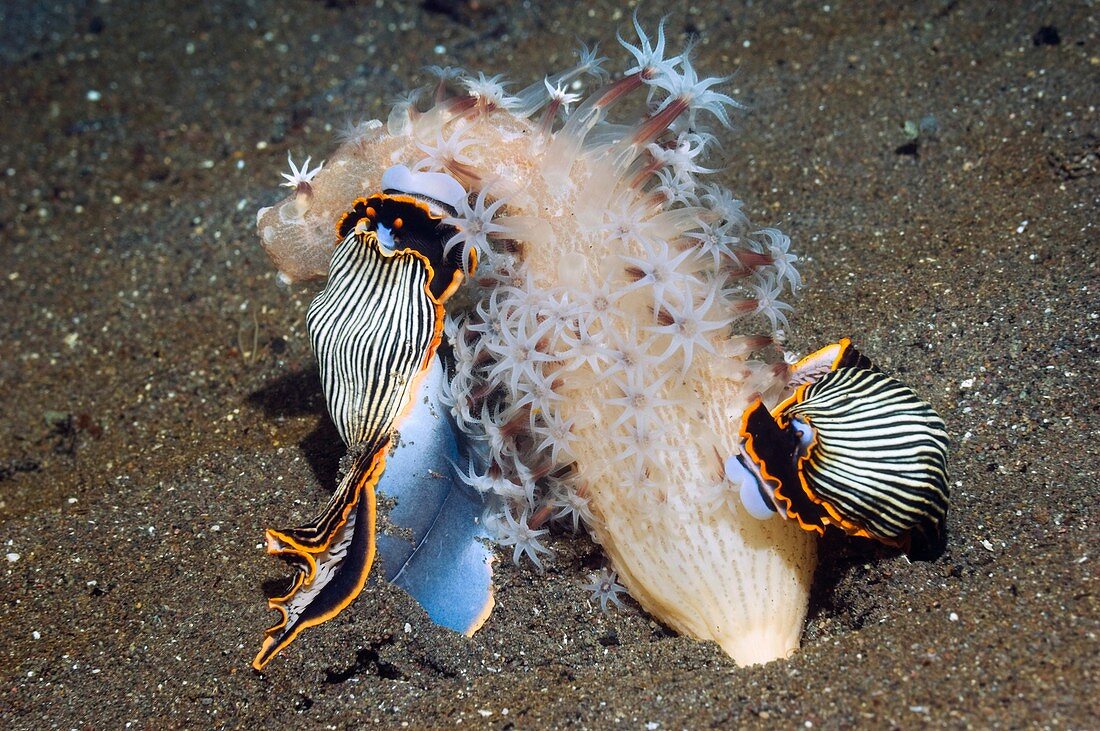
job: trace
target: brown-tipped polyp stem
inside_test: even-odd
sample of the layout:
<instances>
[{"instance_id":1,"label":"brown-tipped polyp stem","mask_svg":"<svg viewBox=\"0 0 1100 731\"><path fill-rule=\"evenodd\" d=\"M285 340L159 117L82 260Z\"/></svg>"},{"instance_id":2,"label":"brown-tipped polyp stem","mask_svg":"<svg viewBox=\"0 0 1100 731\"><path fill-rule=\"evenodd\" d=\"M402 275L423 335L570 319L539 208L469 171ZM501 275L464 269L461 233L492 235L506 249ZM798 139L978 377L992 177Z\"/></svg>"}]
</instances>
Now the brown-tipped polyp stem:
<instances>
[{"instance_id":1,"label":"brown-tipped polyp stem","mask_svg":"<svg viewBox=\"0 0 1100 731\"><path fill-rule=\"evenodd\" d=\"M561 106L561 100L558 98L552 98L543 115L538 127L539 135L545 138L549 136L552 130L553 123Z\"/></svg>"},{"instance_id":2,"label":"brown-tipped polyp stem","mask_svg":"<svg viewBox=\"0 0 1100 731\"><path fill-rule=\"evenodd\" d=\"M483 182L483 178L477 168L455 160L449 157L444 163L444 169L459 181L465 188L470 189L480 188Z\"/></svg>"},{"instance_id":3,"label":"brown-tipped polyp stem","mask_svg":"<svg viewBox=\"0 0 1100 731\"><path fill-rule=\"evenodd\" d=\"M477 106L479 99L474 96L464 96L448 99L442 102L442 107L445 113L449 116L461 116Z\"/></svg>"},{"instance_id":4,"label":"brown-tipped polyp stem","mask_svg":"<svg viewBox=\"0 0 1100 731\"><path fill-rule=\"evenodd\" d=\"M774 259L771 255L746 249L736 252L736 256L739 262L743 267L756 268L770 265L774 263Z\"/></svg>"},{"instance_id":5,"label":"brown-tipped polyp stem","mask_svg":"<svg viewBox=\"0 0 1100 731\"><path fill-rule=\"evenodd\" d=\"M631 139L634 145L643 146L653 141L668 129L668 128L689 106L688 98L680 96L675 98L662 110L646 119L642 124L637 127Z\"/></svg>"},{"instance_id":6,"label":"brown-tipped polyp stem","mask_svg":"<svg viewBox=\"0 0 1100 731\"><path fill-rule=\"evenodd\" d=\"M655 157L649 154L649 159L646 163L630 181L630 187L640 192L644 186L654 173L662 167L662 163Z\"/></svg>"},{"instance_id":7,"label":"brown-tipped polyp stem","mask_svg":"<svg viewBox=\"0 0 1100 731\"><path fill-rule=\"evenodd\" d=\"M643 84L644 78L641 71L622 78L611 84L601 95L597 100L595 106L605 108L609 106L621 98L639 87Z\"/></svg>"},{"instance_id":8,"label":"brown-tipped polyp stem","mask_svg":"<svg viewBox=\"0 0 1100 731\"><path fill-rule=\"evenodd\" d=\"M536 530L546 523L550 516L553 509L553 507L548 503L540 507L538 511L533 514L528 521L528 527Z\"/></svg>"},{"instance_id":9,"label":"brown-tipped polyp stem","mask_svg":"<svg viewBox=\"0 0 1100 731\"><path fill-rule=\"evenodd\" d=\"M757 307L757 303L756 299L746 298L744 299L733 299L729 300L729 308L734 312L743 315L749 314L755 311Z\"/></svg>"}]
</instances>

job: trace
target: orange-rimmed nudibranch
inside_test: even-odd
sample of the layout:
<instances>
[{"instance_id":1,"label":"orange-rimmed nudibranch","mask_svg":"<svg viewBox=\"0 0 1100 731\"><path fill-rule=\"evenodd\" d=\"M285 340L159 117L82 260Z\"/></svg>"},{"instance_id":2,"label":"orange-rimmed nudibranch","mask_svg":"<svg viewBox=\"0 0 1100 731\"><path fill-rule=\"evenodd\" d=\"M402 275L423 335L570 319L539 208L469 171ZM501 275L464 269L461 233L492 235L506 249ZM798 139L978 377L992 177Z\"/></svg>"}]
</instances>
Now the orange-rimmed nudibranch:
<instances>
[{"instance_id":1,"label":"orange-rimmed nudibranch","mask_svg":"<svg viewBox=\"0 0 1100 731\"><path fill-rule=\"evenodd\" d=\"M948 505L947 466L948 439L942 418L907 386L878 370L845 339L800 360L792 369L788 397L770 411L758 398L745 410L741 421L742 453L729 458L725 466L727 478L739 487L743 505L755 518L766 519L778 513L796 522L801 528L823 535L826 526L833 525L851 535L871 538L905 549L913 559L932 559L942 553L946 537L945 522Z\"/></svg>"},{"instance_id":2,"label":"orange-rimmed nudibranch","mask_svg":"<svg viewBox=\"0 0 1100 731\"><path fill-rule=\"evenodd\" d=\"M261 669L303 630L336 616L360 594L378 554L387 578L409 591L439 623L467 633L479 627L491 610L490 556L480 522L481 503L454 477L453 465L464 458L461 441L443 404L444 370L437 354L442 339L445 303L477 265L474 253L446 245L458 230L444 221L467 196L461 185L447 174L412 171L397 165L381 175L380 192L357 200L336 226L338 244L332 256L327 285L310 306L306 323L319 366L327 406L341 438L357 456L324 510L303 527L267 530L267 551L293 564L299 570L289 594L269 600L269 607L282 613L280 621L269 629L252 667ZM385 519L403 531L380 536L376 491L396 503ZM434 567L423 566L429 553Z\"/></svg>"}]
</instances>

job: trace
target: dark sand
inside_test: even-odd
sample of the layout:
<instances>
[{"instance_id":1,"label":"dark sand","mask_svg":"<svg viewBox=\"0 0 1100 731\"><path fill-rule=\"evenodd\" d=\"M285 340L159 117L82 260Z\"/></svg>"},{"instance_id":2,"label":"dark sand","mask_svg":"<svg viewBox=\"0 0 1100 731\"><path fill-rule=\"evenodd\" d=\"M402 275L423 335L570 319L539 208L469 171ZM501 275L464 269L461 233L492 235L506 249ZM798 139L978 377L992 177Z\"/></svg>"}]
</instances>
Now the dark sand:
<instances>
[{"instance_id":1,"label":"dark sand","mask_svg":"<svg viewBox=\"0 0 1100 731\"><path fill-rule=\"evenodd\" d=\"M800 3L785 9L716 2L669 6L669 29L677 46L687 32L699 33L698 66L706 72L740 69L730 88L754 109L724 138L731 166L720 175L759 223L781 225L804 255L807 286L791 329L795 346L807 350L846 335L935 404L953 435L951 541L943 559L922 565L862 543L828 540L802 649L789 660L739 670L714 646L676 637L634 606L606 617L590 605L580 583L602 558L586 540L562 538L558 560L544 577L506 563L499 571L498 609L471 642L428 623L417 606L395 590L375 590L336 620L303 636L261 676L248 667L269 622L262 591L286 574L259 546L264 526L303 520L325 500L341 450L325 414L302 321L311 292L279 290L253 230L255 210L276 200L287 151L324 159L334 147L332 130L349 118L385 116L391 96L421 81L425 63L455 64L530 81L567 64L576 39L612 46L630 11L602 1L594 13L506 4L356 2L223 2L199 12L189 5L74 0L0 10L3 109L0 127L0 528L2 588L0 727L9 728L464 726L502 728L863 727L1096 728L1098 705L1097 333L1100 56L1095 9L1084 3L883 2ZM903 124L931 115L939 130L907 148ZM651 28L661 5L650 3L643 15Z\"/></svg>"}]
</instances>

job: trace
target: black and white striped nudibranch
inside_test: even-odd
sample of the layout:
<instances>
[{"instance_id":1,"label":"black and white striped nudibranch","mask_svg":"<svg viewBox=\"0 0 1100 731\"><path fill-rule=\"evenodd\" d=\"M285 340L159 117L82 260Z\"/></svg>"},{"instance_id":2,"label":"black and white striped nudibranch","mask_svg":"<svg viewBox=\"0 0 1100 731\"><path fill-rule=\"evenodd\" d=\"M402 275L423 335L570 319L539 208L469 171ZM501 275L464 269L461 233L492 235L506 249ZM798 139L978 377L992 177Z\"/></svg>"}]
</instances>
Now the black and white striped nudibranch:
<instances>
[{"instance_id":1,"label":"black and white striped nudibranch","mask_svg":"<svg viewBox=\"0 0 1100 731\"><path fill-rule=\"evenodd\" d=\"M289 594L269 600L269 607L281 611L281 621L267 630L264 645L252 664L260 669L304 629L325 622L351 603L362 589L375 558L375 489L383 476L394 430L411 410L418 386L430 369L442 336L445 303L477 261L462 261L461 246L448 251L446 243L458 230L442 222L467 195L463 187L447 174L414 172L397 165L382 175L381 192L357 200L336 225L338 243L332 258L327 285L308 308L307 327L318 362L328 409L342 440L359 454L324 510L303 527L267 530L267 551L292 563L300 570Z\"/></svg>"},{"instance_id":2,"label":"black and white striped nudibranch","mask_svg":"<svg viewBox=\"0 0 1100 731\"><path fill-rule=\"evenodd\" d=\"M905 549L913 559L931 559L942 553L946 537L945 520L948 507L947 462L948 439L942 418L907 386L878 370L845 339L803 359L792 368L791 395L770 412L758 398L745 411L741 423L742 453L726 461L727 477L740 486L742 500L750 513L761 519L778 512L796 521L803 529L823 534L826 525L834 525L851 535L867 537Z\"/></svg>"},{"instance_id":3,"label":"black and white striped nudibranch","mask_svg":"<svg viewBox=\"0 0 1100 731\"><path fill-rule=\"evenodd\" d=\"M331 261L328 284L308 308L307 323L330 413L344 442L373 452L393 427L395 417L407 403L414 376L426 368L442 337L443 304L462 282L464 267L457 250L445 254L445 242L457 231L441 222L444 216L453 214L452 205L394 187L399 183L408 188L414 178L404 167L391 169L383 179L384 192L358 199L337 225L338 246ZM449 182L454 189L447 198L465 198L465 192L451 177L442 174L417 173L418 190L424 190L424 177Z\"/></svg>"}]
</instances>

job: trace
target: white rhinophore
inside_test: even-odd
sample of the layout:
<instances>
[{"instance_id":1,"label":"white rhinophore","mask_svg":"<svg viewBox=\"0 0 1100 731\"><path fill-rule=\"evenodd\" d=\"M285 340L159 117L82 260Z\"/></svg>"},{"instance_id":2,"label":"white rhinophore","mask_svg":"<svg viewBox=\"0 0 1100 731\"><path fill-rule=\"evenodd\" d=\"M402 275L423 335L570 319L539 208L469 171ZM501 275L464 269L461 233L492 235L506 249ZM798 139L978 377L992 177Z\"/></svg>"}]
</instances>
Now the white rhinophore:
<instances>
[{"instance_id":1,"label":"white rhinophore","mask_svg":"<svg viewBox=\"0 0 1100 731\"><path fill-rule=\"evenodd\" d=\"M380 188L384 191L398 191L433 199L454 208L468 197L466 190L453 178L445 173L431 172L414 172L404 165L395 165L386 170L382 175Z\"/></svg>"}]
</instances>

